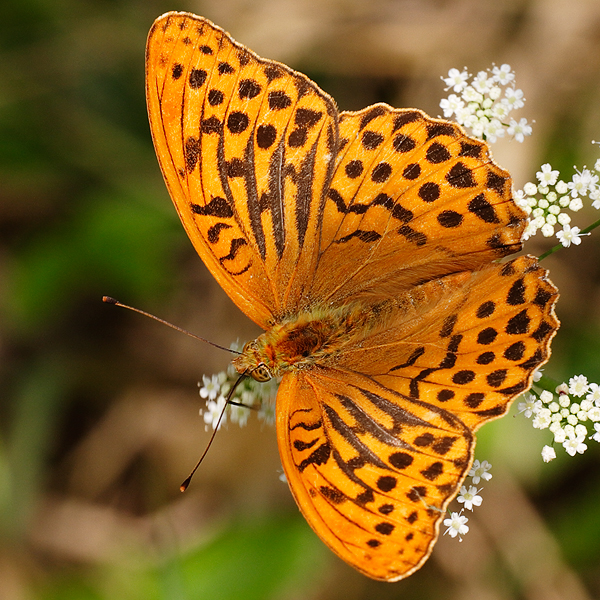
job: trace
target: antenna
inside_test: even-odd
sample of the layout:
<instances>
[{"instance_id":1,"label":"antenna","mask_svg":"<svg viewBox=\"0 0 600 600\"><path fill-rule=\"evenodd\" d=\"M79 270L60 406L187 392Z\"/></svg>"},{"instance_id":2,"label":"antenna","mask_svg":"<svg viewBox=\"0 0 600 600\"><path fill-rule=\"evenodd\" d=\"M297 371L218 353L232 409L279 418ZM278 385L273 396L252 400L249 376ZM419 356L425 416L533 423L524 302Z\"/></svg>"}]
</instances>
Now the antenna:
<instances>
[{"instance_id":1,"label":"antenna","mask_svg":"<svg viewBox=\"0 0 600 600\"><path fill-rule=\"evenodd\" d=\"M143 310L127 305L109 296L103 296L102 301L105 303L110 304L124 308L148 317L173 329L200 341L207 343L219 349L232 353L240 355L241 352L224 347L205 339L171 323ZM247 376L247 372L243 372L236 381L228 393L223 409L220 414L217 423L206 447L200 458L190 474L180 486L180 491L185 492L189 485L193 476L207 454L214 440L228 405L229 404L246 406L231 399L235 390L243 378ZM249 409L254 407L245 407Z\"/></svg>"},{"instance_id":2,"label":"antenna","mask_svg":"<svg viewBox=\"0 0 600 600\"><path fill-rule=\"evenodd\" d=\"M103 296L102 301L105 303L110 304L124 308L148 317L173 329L200 341L207 343L219 349L235 354L241 354L241 352L224 347L192 333L169 322L147 312L122 303L119 301L109 296Z\"/></svg>"}]
</instances>

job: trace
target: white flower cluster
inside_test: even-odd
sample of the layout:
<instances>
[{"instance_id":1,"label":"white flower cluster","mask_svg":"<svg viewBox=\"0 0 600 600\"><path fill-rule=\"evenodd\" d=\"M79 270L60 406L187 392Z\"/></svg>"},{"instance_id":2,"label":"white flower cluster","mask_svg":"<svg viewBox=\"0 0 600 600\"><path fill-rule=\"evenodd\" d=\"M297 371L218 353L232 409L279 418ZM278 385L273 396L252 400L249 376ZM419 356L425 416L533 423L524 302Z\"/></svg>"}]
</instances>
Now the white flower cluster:
<instances>
[{"instance_id":1,"label":"white flower cluster","mask_svg":"<svg viewBox=\"0 0 600 600\"><path fill-rule=\"evenodd\" d=\"M524 117L518 121L508 118L511 111L522 107L525 101L522 90L514 88L514 73L508 63L479 72L469 83L471 76L465 68L462 72L455 68L449 70L447 78L441 77L447 86L446 91L451 89L461 95L452 94L447 98L441 100L440 105L446 118L454 117L457 122L470 130L473 136L494 143L506 133L522 143L525 136L531 135L532 129Z\"/></svg>"},{"instance_id":2,"label":"white flower cluster","mask_svg":"<svg viewBox=\"0 0 600 600\"><path fill-rule=\"evenodd\" d=\"M457 501L465 506L458 512L451 512L449 517L442 522L447 528L443 535L448 534L453 538L458 536L459 541L463 541L461 536L468 534L469 528L466 524L469 519L462 514L464 509L472 511L474 506L480 506L482 502L482 498L479 494L483 488L477 489L476 485L482 480L488 481L493 477L489 471L492 465L486 461L475 460L468 475L474 485L463 485L460 490Z\"/></svg>"},{"instance_id":3,"label":"white flower cluster","mask_svg":"<svg viewBox=\"0 0 600 600\"><path fill-rule=\"evenodd\" d=\"M539 394L530 392L523 394L522 399L518 406L518 410L528 418L533 418L533 428L548 429L554 434L554 442L562 445L569 455L582 454L588 449L585 440L589 438L600 443L600 386L595 383L589 383L584 375L579 375L569 379L569 384L563 383L557 387L554 394L546 389ZM546 445L542 451L543 461L548 462L556 457L556 453L552 447ZM595 432L590 437L588 427L593 424ZM573 401L571 396L583 399Z\"/></svg>"},{"instance_id":4,"label":"white flower cluster","mask_svg":"<svg viewBox=\"0 0 600 600\"><path fill-rule=\"evenodd\" d=\"M571 217L566 211L578 212L584 205L583 198L588 197L592 202L592 207L600 210L600 195L599 176L586 167L581 171L577 170L569 183L559 179L559 170L553 170L550 164L544 164L536 175L539 183L528 182L523 189L515 192L514 200L529 216L529 221L523 236L523 241L527 240L539 231L546 237L554 236L556 227L563 227L555 234L564 247L568 247L572 244L580 245L582 235L579 228L570 226ZM600 158L594 166L594 171L600 172Z\"/></svg>"},{"instance_id":5,"label":"white flower cluster","mask_svg":"<svg viewBox=\"0 0 600 600\"><path fill-rule=\"evenodd\" d=\"M225 424L228 420L233 423L237 423L241 427L245 426L247 422L252 409L256 410L259 419L269 425L273 425L275 418L275 400L279 381L273 379L263 384L247 376L236 388L227 406L225 413L221 419L227 400L227 396L239 375L230 364L226 372L221 372L211 377L204 375L202 383L198 383L200 396L206 400L206 409L201 409L200 413L203 417L207 428L209 424L214 429ZM238 350L237 344L232 344L232 349Z\"/></svg>"}]
</instances>

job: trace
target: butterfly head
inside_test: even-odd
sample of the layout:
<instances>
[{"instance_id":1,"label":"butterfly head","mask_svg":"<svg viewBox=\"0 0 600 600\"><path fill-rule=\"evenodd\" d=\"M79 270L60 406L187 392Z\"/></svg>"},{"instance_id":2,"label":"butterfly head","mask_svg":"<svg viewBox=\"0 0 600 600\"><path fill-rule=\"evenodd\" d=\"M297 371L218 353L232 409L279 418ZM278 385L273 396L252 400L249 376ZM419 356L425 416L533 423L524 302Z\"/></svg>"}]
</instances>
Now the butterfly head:
<instances>
[{"instance_id":1,"label":"butterfly head","mask_svg":"<svg viewBox=\"0 0 600 600\"><path fill-rule=\"evenodd\" d=\"M239 373L248 375L259 382L266 382L273 378L273 372L265 362L265 358L260 350L260 346L257 339L245 343L242 353L231 362Z\"/></svg>"}]
</instances>

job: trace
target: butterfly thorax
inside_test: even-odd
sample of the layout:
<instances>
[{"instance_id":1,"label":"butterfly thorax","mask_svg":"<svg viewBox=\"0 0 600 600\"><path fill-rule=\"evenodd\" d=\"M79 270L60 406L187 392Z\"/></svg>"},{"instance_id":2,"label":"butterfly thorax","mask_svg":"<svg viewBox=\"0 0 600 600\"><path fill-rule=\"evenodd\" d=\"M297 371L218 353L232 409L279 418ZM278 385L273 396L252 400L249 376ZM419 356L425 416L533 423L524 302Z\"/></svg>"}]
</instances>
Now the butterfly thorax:
<instances>
[{"instance_id":1,"label":"butterfly thorax","mask_svg":"<svg viewBox=\"0 0 600 600\"><path fill-rule=\"evenodd\" d=\"M241 355L232 361L238 373L246 373L261 381L281 376L290 371L307 368L316 363L332 363L342 347L356 338L363 337L381 323L384 311L374 311L372 307L357 303L332 309L318 308L287 319L275 325L253 341L247 343ZM269 372L267 377L264 367Z\"/></svg>"}]
</instances>

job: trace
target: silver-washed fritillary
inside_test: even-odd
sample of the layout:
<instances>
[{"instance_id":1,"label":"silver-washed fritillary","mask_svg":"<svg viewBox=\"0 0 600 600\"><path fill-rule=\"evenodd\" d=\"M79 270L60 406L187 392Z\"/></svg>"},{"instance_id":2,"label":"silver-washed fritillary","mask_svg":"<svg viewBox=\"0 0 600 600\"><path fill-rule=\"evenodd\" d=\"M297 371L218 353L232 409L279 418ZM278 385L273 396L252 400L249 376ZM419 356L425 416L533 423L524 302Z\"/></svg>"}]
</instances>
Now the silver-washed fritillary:
<instances>
[{"instance_id":1,"label":"silver-washed fritillary","mask_svg":"<svg viewBox=\"0 0 600 600\"><path fill-rule=\"evenodd\" d=\"M530 386L534 370L548 359L550 341L559 325L553 310L558 293L534 257L524 256L502 263L497 260L520 250L526 216L512 200L510 176L491 160L486 143L467 137L458 125L380 103L357 112L339 112L333 100L304 75L274 61L262 59L206 19L190 14L172 12L159 17L150 31L147 47L147 101L154 144L165 181L188 236L210 271L240 309L266 331L233 360L237 370L261 380L282 376L277 399L277 434L281 458L292 493L311 527L334 552L361 572L376 579L394 581L410 575L424 563L434 545L445 508L459 488L473 460L476 429L506 412L511 400Z\"/></svg>"}]
</instances>

